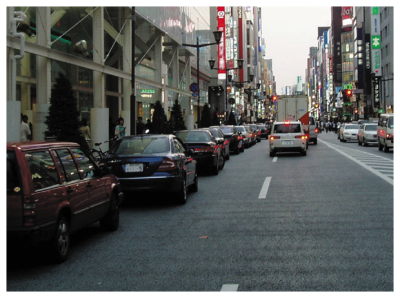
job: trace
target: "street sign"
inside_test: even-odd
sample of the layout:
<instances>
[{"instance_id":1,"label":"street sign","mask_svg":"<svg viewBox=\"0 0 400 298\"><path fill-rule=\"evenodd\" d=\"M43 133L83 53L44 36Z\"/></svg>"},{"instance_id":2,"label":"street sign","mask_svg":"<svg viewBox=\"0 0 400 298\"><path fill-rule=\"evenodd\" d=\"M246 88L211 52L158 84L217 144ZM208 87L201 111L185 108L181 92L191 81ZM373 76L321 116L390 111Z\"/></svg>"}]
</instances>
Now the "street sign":
<instances>
[{"instance_id":1,"label":"street sign","mask_svg":"<svg viewBox=\"0 0 400 298\"><path fill-rule=\"evenodd\" d=\"M239 110L242 110L243 109L243 105L241 104L239 104L238 107Z\"/></svg>"},{"instance_id":2,"label":"street sign","mask_svg":"<svg viewBox=\"0 0 400 298\"><path fill-rule=\"evenodd\" d=\"M198 93L192 93L192 97L198 97Z\"/></svg>"},{"instance_id":3,"label":"street sign","mask_svg":"<svg viewBox=\"0 0 400 298\"><path fill-rule=\"evenodd\" d=\"M199 85L197 83L193 83L190 85L190 89L193 93L197 93L199 90Z\"/></svg>"}]
</instances>

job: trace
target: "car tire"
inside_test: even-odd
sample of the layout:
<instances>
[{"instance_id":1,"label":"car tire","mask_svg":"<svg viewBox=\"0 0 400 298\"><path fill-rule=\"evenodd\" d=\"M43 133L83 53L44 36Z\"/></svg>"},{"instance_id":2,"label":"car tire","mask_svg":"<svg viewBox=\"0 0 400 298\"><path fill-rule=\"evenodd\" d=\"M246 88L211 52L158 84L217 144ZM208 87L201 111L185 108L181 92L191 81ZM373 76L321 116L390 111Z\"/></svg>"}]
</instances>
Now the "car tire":
<instances>
[{"instance_id":1,"label":"car tire","mask_svg":"<svg viewBox=\"0 0 400 298\"><path fill-rule=\"evenodd\" d=\"M365 140L365 138L363 138L363 146L365 147L369 146L368 145Z\"/></svg>"},{"instance_id":2,"label":"car tire","mask_svg":"<svg viewBox=\"0 0 400 298\"><path fill-rule=\"evenodd\" d=\"M53 236L51 240L52 249L52 253L56 262L60 263L64 262L67 258L69 253L70 247L70 235L69 226L70 224L66 216L61 215L57 222L56 229Z\"/></svg>"},{"instance_id":3,"label":"car tire","mask_svg":"<svg viewBox=\"0 0 400 298\"><path fill-rule=\"evenodd\" d=\"M270 157L274 157L275 156L275 152L274 151L270 151Z\"/></svg>"},{"instance_id":4,"label":"car tire","mask_svg":"<svg viewBox=\"0 0 400 298\"><path fill-rule=\"evenodd\" d=\"M229 151L227 155L225 155L225 159L228 160L230 160L230 153Z\"/></svg>"},{"instance_id":5,"label":"car tire","mask_svg":"<svg viewBox=\"0 0 400 298\"><path fill-rule=\"evenodd\" d=\"M305 150L301 152L302 157L303 156L306 156L307 154L307 150Z\"/></svg>"},{"instance_id":6,"label":"car tire","mask_svg":"<svg viewBox=\"0 0 400 298\"><path fill-rule=\"evenodd\" d=\"M385 140L384 148L383 148L385 153L388 153L389 152L389 148L386 143L386 142Z\"/></svg>"},{"instance_id":7,"label":"car tire","mask_svg":"<svg viewBox=\"0 0 400 298\"><path fill-rule=\"evenodd\" d=\"M119 207L117 203L115 194L112 194L112 196L109 210L105 216L100 220L100 226L103 230L108 231L115 231L117 230L119 226L119 222L120 212Z\"/></svg>"},{"instance_id":8,"label":"car tire","mask_svg":"<svg viewBox=\"0 0 400 298\"><path fill-rule=\"evenodd\" d=\"M196 172L194 180L192 185L189 186L189 191L193 192L197 192L198 190L198 176Z\"/></svg>"},{"instance_id":9,"label":"car tire","mask_svg":"<svg viewBox=\"0 0 400 298\"><path fill-rule=\"evenodd\" d=\"M219 170L222 170L224 168L225 164L225 157L221 155L222 165L220 163Z\"/></svg>"},{"instance_id":10,"label":"car tire","mask_svg":"<svg viewBox=\"0 0 400 298\"><path fill-rule=\"evenodd\" d=\"M181 190L179 190L177 194L177 198L176 200L178 204L182 205L186 204L187 200L187 193L186 182L184 179L182 182L182 186Z\"/></svg>"},{"instance_id":11,"label":"car tire","mask_svg":"<svg viewBox=\"0 0 400 298\"><path fill-rule=\"evenodd\" d=\"M240 147L240 152L244 152L244 145L243 143L241 149Z\"/></svg>"},{"instance_id":12,"label":"car tire","mask_svg":"<svg viewBox=\"0 0 400 298\"><path fill-rule=\"evenodd\" d=\"M314 143L314 145L317 145L318 144L318 140L319 139L315 138Z\"/></svg>"},{"instance_id":13,"label":"car tire","mask_svg":"<svg viewBox=\"0 0 400 298\"><path fill-rule=\"evenodd\" d=\"M379 151L382 151L383 149L383 145L381 143L379 137L378 139L378 147Z\"/></svg>"},{"instance_id":14,"label":"car tire","mask_svg":"<svg viewBox=\"0 0 400 298\"><path fill-rule=\"evenodd\" d=\"M361 146L362 144L360 141L359 137L358 139L358 145Z\"/></svg>"},{"instance_id":15,"label":"car tire","mask_svg":"<svg viewBox=\"0 0 400 298\"><path fill-rule=\"evenodd\" d=\"M239 144L237 144L237 146L234 152L235 152L236 155L239 155L241 150L241 148L239 148Z\"/></svg>"}]
</instances>

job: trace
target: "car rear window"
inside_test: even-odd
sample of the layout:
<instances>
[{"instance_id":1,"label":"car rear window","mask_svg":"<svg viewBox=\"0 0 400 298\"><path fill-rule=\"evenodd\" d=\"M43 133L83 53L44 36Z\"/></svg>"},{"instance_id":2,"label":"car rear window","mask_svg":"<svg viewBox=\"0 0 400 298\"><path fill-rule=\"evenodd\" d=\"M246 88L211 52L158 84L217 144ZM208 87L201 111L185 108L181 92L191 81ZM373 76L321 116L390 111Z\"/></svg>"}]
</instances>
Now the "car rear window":
<instances>
[{"instance_id":1,"label":"car rear window","mask_svg":"<svg viewBox=\"0 0 400 298\"><path fill-rule=\"evenodd\" d=\"M356 129L359 129L360 127L360 125L346 125L345 129L354 129L352 130Z\"/></svg>"},{"instance_id":2,"label":"car rear window","mask_svg":"<svg viewBox=\"0 0 400 298\"><path fill-rule=\"evenodd\" d=\"M393 128L394 126L394 118L393 117L389 117L388 122L388 126L389 128Z\"/></svg>"},{"instance_id":3,"label":"car rear window","mask_svg":"<svg viewBox=\"0 0 400 298\"><path fill-rule=\"evenodd\" d=\"M274 127L274 133L299 133L301 132L301 128L300 124L276 124Z\"/></svg>"},{"instance_id":4,"label":"car rear window","mask_svg":"<svg viewBox=\"0 0 400 298\"><path fill-rule=\"evenodd\" d=\"M233 133L233 127L223 127L223 126L220 128L223 133Z\"/></svg>"},{"instance_id":5,"label":"car rear window","mask_svg":"<svg viewBox=\"0 0 400 298\"><path fill-rule=\"evenodd\" d=\"M176 135L184 142L192 143L195 142L210 142L211 140L211 138L208 132L204 131L189 131L186 133L179 133L179 131Z\"/></svg>"},{"instance_id":6,"label":"car rear window","mask_svg":"<svg viewBox=\"0 0 400 298\"><path fill-rule=\"evenodd\" d=\"M18 167L15 155L16 154L12 151L7 151L7 193L21 192L20 191L20 186L21 188L18 172Z\"/></svg>"},{"instance_id":7,"label":"car rear window","mask_svg":"<svg viewBox=\"0 0 400 298\"><path fill-rule=\"evenodd\" d=\"M366 131L376 131L377 129L377 125L366 125L365 128Z\"/></svg>"},{"instance_id":8,"label":"car rear window","mask_svg":"<svg viewBox=\"0 0 400 298\"><path fill-rule=\"evenodd\" d=\"M126 139L119 140L115 143L111 149L111 153L119 154L124 155L138 155L153 154L166 153L170 151L169 138L165 137L159 137L161 138L153 137L148 137L144 138L140 138Z\"/></svg>"},{"instance_id":9,"label":"car rear window","mask_svg":"<svg viewBox=\"0 0 400 298\"><path fill-rule=\"evenodd\" d=\"M315 119L312 117L310 117L309 120L309 125L315 125Z\"/></svg>"},{"instance_id":10,"label":"car rear window","mask_svg":"<svg viewBox=\"0 0 400 298\"><path fill-rule=\"evenodd\" d=\"M245 132L245 128L243 127L237 127L237 130L240 132Z\"/></svg>"},{"instance_id":11,"label":"car rear window","mask_svg":"<svg viewBox=\"0 0 400 298\"><path fill-rule=\"evenodd\" d=\"M36 190L48 187L59 184L59 179L57 169L48 149L43 151L33 152L25 154L30 170L33 183Z\"/></svg>"}]
</instances>

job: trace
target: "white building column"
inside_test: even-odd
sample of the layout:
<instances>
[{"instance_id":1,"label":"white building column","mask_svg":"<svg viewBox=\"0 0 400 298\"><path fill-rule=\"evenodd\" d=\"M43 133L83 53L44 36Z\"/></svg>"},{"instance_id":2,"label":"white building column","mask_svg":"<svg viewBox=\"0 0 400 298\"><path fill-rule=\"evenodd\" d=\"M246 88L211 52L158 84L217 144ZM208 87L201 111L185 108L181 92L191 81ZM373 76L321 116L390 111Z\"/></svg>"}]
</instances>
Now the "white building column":
<instances>
[{"instance_id":1,"label":"white building column","mask_svg":"<svg viewBox=\"0 0 400 298\"><path fill-rule=\"evenodd\" d=\"M93 108L91 108L91 114L90 118L91 128L90 126L92 144L99 142L103 142L109 138L109 109L105 107L105 75L101 72L93 71ZM93 11L93 61L104 66L104 33L104 7L99 7ZM108 150L108 142L101 146L104 151Z\"/></svg>"},{"instance_id":2,"label":"white building column","mask_svg":"<svg viewBox=\"0 0 400 298\"><path fill-rule=\"evenodd\" d=\"M133 89L131 80L123 79L123 105L123 109L120 116L124 118L124 126L126 126L126 135L135 135L136 133L131 131L131 121L135 121L137 115L131 115L131 92L137 91ZM123 65L123 71L126 72L131 73L133 65L132 57L131 52L132 41L131 34L132 26L132 22L128 21L125 26L123 32L123 57L122 61ZM128 20L131 16L131 10L126 8L124 11L124 17ZM137 109L135 109L135 113L137 114Z\"/></svg>"},{"instance_id":3,"label":"white building column","mask_svg":"<svg viewBox=\"0 0 400 298\"><path fill-rule=\"evenodd\" d=\"M45 131L47 130L47 126L44 122L46 121L46 116L48 116L50 104L49 102L51 95L51 63L50 59L37 55L36 58L36 74L37 82L36 86L37 98L36 104L33 107L33 117L32 121L33 129L33 140L45 140ZM41 23L41 26L37 26L37 44L43 47L50 48L51 39L49 40L51 32L51 24L50 7L38 7L36 15L41 20L37 20L37 24Z\"/></svg>"},{"instance_id":4,"label":"white building column","mask_svg":"<svg viewBox=\"0 0 400 298\"><path fill-rule=\"evenodd\" d=\"M14 85L16 84L16 74L13 72L16 71L16 61L14 58L15 55L13 47L7 50L7 118L7 142L13 142L20 141L20 127L21 119L20 115L21 111L21 102L16 100L15 91L16 89ZM14 18L14 7L7 7L7 23L9 32L12 32L12 22ZM15 42L19 42L19 38L15 38Z\"/></svg>"}]
</instances>

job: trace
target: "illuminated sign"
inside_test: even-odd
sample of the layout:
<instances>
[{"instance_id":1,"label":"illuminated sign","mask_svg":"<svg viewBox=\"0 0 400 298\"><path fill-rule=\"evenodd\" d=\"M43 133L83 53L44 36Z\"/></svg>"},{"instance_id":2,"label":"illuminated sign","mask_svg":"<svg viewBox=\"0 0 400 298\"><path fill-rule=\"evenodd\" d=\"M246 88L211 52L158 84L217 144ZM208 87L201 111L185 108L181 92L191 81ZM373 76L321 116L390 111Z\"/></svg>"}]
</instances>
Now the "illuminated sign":
<instances>
[{"instance_id":1,"label":"illuminated sign","mask_svg":"<svg viewBox=\"0 0 400 298\"><path fill-rule=\"evenodd\" d=\"M354 7L342 7L342 14L341 12L342 18L342 28L352 26L353 8Z\"/></svg>"},{"instance_id":2,"label":"illuminated sign","mask_svg":"<svg viewBox=\"0 0 400 298\"><path fill-rule=\"evenodd\" d=\"M223 80L227 79L226 78L226 43L225 45L226 36L225 27L226 29L225 22L225 7L223 7L219 6L218 8L217 6L217 24L218 28L217 29L222 32L220 44L219 42L218 47L218 79Z\"/></svg>"},{"instance_id":3,"label":"illuminated sign","mask_svg":"<svg viewBox=\"0 0 400 298\"><path fill-rule=\"evenodd\" d=\"M371 57L372 61L371 66L371 73L375 73L375 76L380 76L382 75L381 70L381 47L380 26L380 22L379 7L372 7L371 10L371 41L370 39L371 45Z\"/></svg>"}]
</instances>

